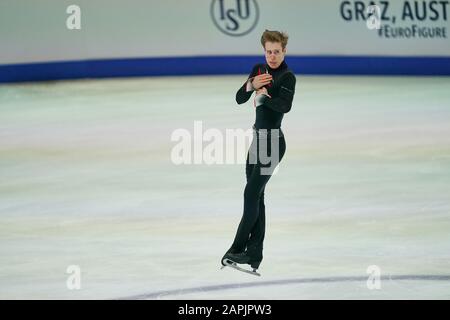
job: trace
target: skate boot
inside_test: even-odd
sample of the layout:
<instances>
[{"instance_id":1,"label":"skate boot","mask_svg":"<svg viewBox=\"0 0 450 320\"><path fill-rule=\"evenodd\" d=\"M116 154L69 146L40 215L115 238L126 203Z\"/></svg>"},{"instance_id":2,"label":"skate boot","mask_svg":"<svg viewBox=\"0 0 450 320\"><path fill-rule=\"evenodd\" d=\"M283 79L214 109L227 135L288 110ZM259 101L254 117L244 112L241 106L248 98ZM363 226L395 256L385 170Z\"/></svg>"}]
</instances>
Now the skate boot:
<instances>
[{"instance_id":1,"label":"skate boot","mask_svg":"<svg viewBox=\"0 0 450 320\"><path fill-rule=\"evenodd\" d=\"M258 269L260 264L261 264L261 260L253 260L251 259L246 263L250 265L252 269L256 270Z\"/></svg>"},{"instance_id":2,"label":"skate boot","mask_svg":"<svg viewBox=\"0 0 450 320\"><path fill-rule=\"evenodd\" d=\"M251 257L247 256L246 252L237 253L233 253L230 252L226 253L222 260L222 264L224 260L229 260L235 263L240 264L246 264L249 262L250 258Z\"/></svg>"},{"instance_id":3,"label":"skate boot","mask_svg":"<svg viewBox=\"0 0 450 320\"><path fill-rule=\"evenodd\" d=\"M226 254L222 257L221 262L222 266L227 266L224 264L224 260L227 259L229 254L237 253L231 248L225 253Z\"/></svg>"},{"instance_id":4,"label":"skate boot","mask_svg":"<svg viewBox=\"0 0 450 320\"><path fill-rule=\"evenodd\" d=\"M261 263L263 258L262 253L262 249L254 246L247 247L246 254L249 258L248 262L246 263L248 264L255 270L259 268L259 266Z\"/></svg>"},{"instance_id":5,"label":"skate boot","mask_svg":"<svg viewBox=\"0 0 450 320\"><path fill-rule=\"evenodd\" d=\"M251 259L247 254L246 252L236 253L227 252L222 259L222 269L226 266L228 266L237 270L248 273L254 275L260 276L260 274L256 272L257 267L258 267L260 262L254 261L252 264L253 271L248 270L237 265L238 264L250 264L250 259ZM253 267L256 266L256 268Z\"/></svg>"}]
</instances>

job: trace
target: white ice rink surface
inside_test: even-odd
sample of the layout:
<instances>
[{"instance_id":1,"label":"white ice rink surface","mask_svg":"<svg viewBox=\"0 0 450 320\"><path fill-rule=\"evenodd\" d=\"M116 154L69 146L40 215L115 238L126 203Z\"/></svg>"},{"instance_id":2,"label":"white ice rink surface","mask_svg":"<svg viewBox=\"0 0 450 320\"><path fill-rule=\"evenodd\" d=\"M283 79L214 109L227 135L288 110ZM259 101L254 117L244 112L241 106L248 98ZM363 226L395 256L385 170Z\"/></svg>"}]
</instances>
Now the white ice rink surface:
<instances>
[{"instance_id":1,"label":"white ice rink surface","mask_svg":"<svg viewBox=\"0 0 450 320\"><path fill-rule=\"evenodd\" d=\"M0 89L0 299L426 299L450 299L450 78L412 77L297 77L297 90L292 110L284 117L283 126L288 149L277 174L269 181L265 191L267 224L264 257L259 278L229 269L220 270L220 258L231 243L242 214L246 165L173 165L170 155L175 143L169 138L175 129L184 128L193 133L194 121L203 120L203 129L251 128L255 111L250 103L237 107L233 96L246 76L223 77L178 77L71 81L4 85ZM68 290L66 283L70 274L65 272L70 264L81 267L81 290ZM381 272L381 288L372 290L367 287L367 267L377 265Z\"/></svg>"}]
</instances>

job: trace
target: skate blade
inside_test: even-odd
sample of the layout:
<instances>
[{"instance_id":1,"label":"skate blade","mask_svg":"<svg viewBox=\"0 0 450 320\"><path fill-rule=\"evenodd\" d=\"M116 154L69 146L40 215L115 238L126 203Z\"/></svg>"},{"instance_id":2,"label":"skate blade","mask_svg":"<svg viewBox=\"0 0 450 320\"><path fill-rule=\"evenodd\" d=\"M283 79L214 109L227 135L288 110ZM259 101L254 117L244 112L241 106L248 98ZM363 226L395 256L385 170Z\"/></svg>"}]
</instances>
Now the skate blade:
<instances>
[{"instance_id":1,"label":"skate blade","mask_svg":"<svg viewBox=\"0 0 450 320\"><path fill-rule=\"evenodd\" d=\"M222 266L221 269L225 268L227 266L239 271L250 274L256 276L261 276L261 274L256 271L256 269L253 270L253 271L245 269L246 268L239 267L236 263L229 260L224 260L225 266Z\"/></svg>"}]
</instances>

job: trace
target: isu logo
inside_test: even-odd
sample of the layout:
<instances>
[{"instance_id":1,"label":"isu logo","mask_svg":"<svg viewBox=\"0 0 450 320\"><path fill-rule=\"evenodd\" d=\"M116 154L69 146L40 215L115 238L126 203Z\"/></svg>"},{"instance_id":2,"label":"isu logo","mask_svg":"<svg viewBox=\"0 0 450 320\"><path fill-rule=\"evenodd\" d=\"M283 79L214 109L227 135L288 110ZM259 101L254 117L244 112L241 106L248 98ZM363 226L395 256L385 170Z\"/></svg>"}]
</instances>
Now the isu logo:
<instances>
[{"instance_id":1,"label":"isu logo","mask_svg":"<svg viewBox=\"0 0 450 320\"><path fill-rule=\"evenodd\" d=\"M213 0L210 9L212 19L217 28L224 33L231 36L242 36L252 31L258 22L259 14L259 9L256 0Z\"/></svg>"}]
</instances>

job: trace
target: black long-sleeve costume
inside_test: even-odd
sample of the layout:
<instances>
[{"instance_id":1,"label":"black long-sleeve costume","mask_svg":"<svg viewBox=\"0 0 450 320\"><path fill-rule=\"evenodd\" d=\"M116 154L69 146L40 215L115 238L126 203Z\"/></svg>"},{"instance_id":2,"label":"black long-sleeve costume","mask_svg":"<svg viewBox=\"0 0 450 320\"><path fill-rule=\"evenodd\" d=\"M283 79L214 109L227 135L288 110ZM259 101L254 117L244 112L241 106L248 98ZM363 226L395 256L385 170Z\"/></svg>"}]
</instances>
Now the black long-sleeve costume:
<instances>
[{"instance_id":1,"label":"black long-sleeve costume","mask_svg":"<svg viewBox=\"0 0 450 320\"><path fill-rule=\"evenodd\" d=\"M290 111L295 91L296 77L288 68L287 64L283 61L277 69L273 69L265 64L258 64L254 66L248 79L236 93L236 103L241 104L247 102L250 98L254 91L247 91L247 84L256 76L267 72L272 75L273 83L265 86L271 98L265 96L263 106L256 108L256 112L255 129L280 129L284 114Z\"/></svg>"},{"instance_id":2,"label":"black long-sleeve costume","mask_svg":"<svg viewBox=\"0 0 450 320\"><path fill-rule=\"evenodd\" d=\"M262 105L256 107L256 115L252 145L247 156L246 167L246 174L247 182L244 192L244 211L233 243L228 253L245 253L249 258L248 263L257 269L262 260L263 244L265 233L265 218L264 189L273 172L266 174L262 170L267 169L267 165L261 162L258 150L264 147L266 153L272 160L276 158L276 165L283 158L286 148L284 135L281 130L281 124L284 114L290 111L295 91L296 77L288 68L284 61L276 70L265 64L259 64L255 65L248 79L236 93L236 103L241 104L247 102L254 92L251 81L254 76L267 72L271 74L273 81L266 88L271 98L264 96L262 100ZM276 154L272 154L272 146L271 139L278 139L278 150L274 150ZM249 161L251 153L256 155L257 159L256 163ZM260 130L263 129L278 129L273 134L271 130Z\"/></svg>"}]
</instances>

